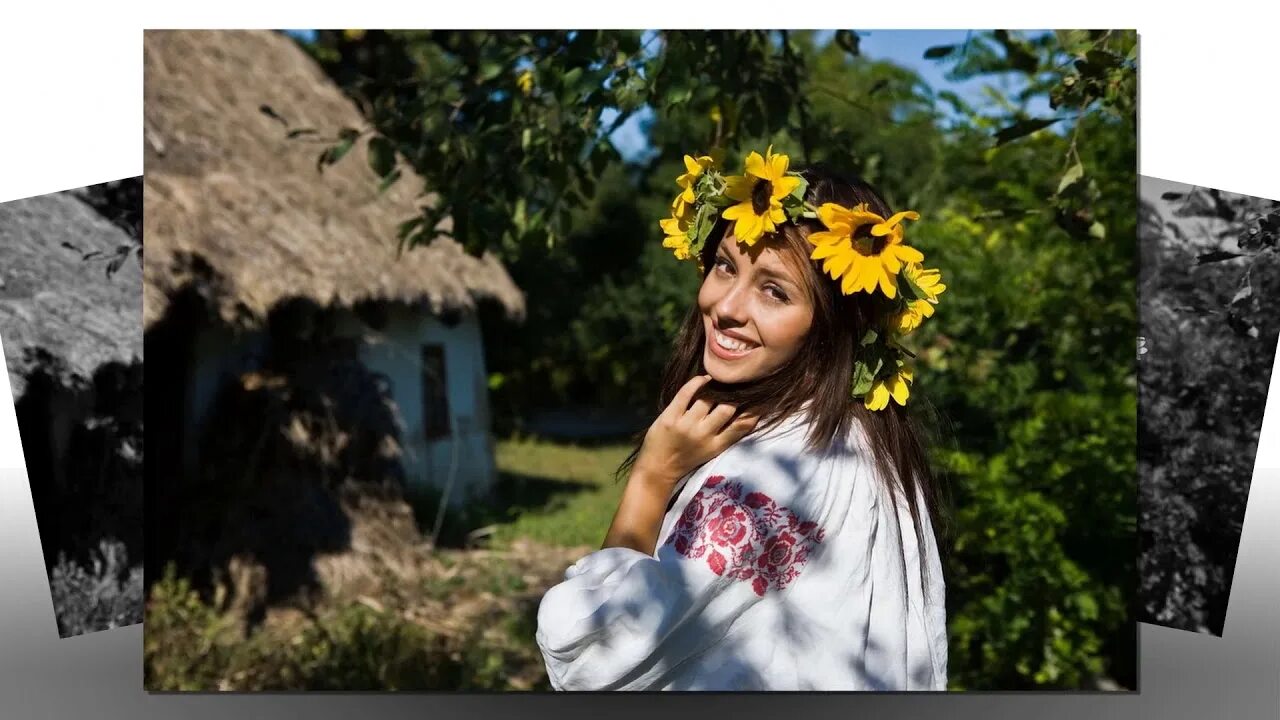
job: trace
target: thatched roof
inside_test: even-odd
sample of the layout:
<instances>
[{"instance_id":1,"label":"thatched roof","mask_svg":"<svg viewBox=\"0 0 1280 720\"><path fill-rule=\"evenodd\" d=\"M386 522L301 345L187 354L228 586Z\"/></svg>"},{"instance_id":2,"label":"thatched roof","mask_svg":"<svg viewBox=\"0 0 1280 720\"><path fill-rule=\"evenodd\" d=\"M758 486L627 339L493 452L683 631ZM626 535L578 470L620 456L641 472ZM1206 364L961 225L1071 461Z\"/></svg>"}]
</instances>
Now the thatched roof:
<instances>
[{"instance_id":1,"label":"thatched roof","mask_svg":"<svg viewBox=\"0 0 1280 720\"><path fill-rule=\"evenodd\" d=\"M173 294L190 283L198 286L226 322L257 324L278 301L304 297L324 306L352 306L365 300L427 305L431 311L471 310L482 297L500 302L510 318L524 317L524 298L496 257L474 258L447 236L396 257L397 228L425 203L422 179L409 171L380 197L367 160L367 143L362 140L342 159L319 174L315 159L325 145L285 137L290 128L313 128L331 137L342 127L364 128L367 124L356 107L292 39L271 31L146 31L144 41L145 91L145 265L144 318L148 327L163 316ZM259 110L267 104L288 126Z\"/></svg>"},{"instance_id":2,"label":"thatched roof","mask_svg":"<svg viewBox=\"0 0 1280 720\"><path fill-rule=\"evenodd\" d=\"M85 255L97 251L111 257L119 247L131 245L130 237L75 196L73 190L0 204L0 331L14 399L22 396L29 374L36 369L35 355L42 350L61 363L64 383L75 377L88 380L99 366L112 361L127 363L143 359L140 290L143 278L134 254L109 278L105 270L108 259L100 255L85 259Z\"/></svg>"}]
</instances>

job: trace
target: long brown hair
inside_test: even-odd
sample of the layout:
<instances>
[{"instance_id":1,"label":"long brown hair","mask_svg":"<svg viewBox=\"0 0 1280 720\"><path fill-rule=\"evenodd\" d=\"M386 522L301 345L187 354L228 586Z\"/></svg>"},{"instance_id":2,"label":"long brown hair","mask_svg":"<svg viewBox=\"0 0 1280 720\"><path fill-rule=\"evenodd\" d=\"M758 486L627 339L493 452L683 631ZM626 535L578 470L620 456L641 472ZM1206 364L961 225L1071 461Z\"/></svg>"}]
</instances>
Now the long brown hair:
<instances>
[{"instance_id":1,"label":"long brown hair","mask_svg":"<svg viewBox=\"0 0 1280 720\"><path fill-rule=\"evenodd\" d=\"M929 408L913 390L909 409L892 402L880 411L867 410L863 401L850 396L855 348L868 327L883 333L894 305L879 292L845 294L822 272L820 261L810 260L809 233L824 228L818 221L799 218L779 226L777 233L765 237L802 276L814 308L812 325L795 357L770 375L747 383L725 384L712 380L698 394L713 404L725 402L762 418L753 433L763 432L802 410L808 400L809 448L820 452L847 435L857 422L869 439L880 481L884 483L896 511L900 492L913 520L918 547L924 549L921 513L928 513L937 539L946 535L939 480L930 469L925 443L925 429L914 409ZM706 339L701 311L695 299L684 319L662 377L658 403L659 412L670 403L679 389L695 375L707 373L702 362ZM799 172L808 183L804 199L814 207L830 201L848 208L865 202L871 210L886 218L893 213L881 194L863 179L843 176L824 166L811 166ZM729 222L719 219L701 253L704 280L713 267L718 246L728 232ZM617 471L618 480L628 475L640 451L639 442Z\"/></svg>"}]
</instances>

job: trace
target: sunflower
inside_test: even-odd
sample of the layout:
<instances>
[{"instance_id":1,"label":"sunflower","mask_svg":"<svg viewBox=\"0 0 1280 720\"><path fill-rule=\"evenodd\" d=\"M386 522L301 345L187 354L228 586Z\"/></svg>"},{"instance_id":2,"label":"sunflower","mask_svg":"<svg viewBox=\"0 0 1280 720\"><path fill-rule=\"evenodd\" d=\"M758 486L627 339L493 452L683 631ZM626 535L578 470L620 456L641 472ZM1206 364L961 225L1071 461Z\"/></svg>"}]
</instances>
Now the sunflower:
<instances>
[{"instance_id":1,"label":"sunflower","mask_svg":"<svg viewBox=\"0 0 1280 720\"><path fill-rule=\"evenodd\" d=\"M787 220L781 201L799 186L800 178L786 175L790 159L784 154L773 154L770 145L764 157L754 151L749 154L745 163L746 175L726 177L725 195L738 202L723 211L723 218L735 222L733 233L738 240L753 245L763 234L775 232L777 226Z\"/></svg>"},{"instance_id":2,"label":"sunflower","mask_svg":"<svg viewBox=\"0 0 1280 720\"><path fill-rule=\"evenodd\" d=\"M887 407L890 398L904 407L910 393L908 385L913 379L913 373L903 366L888 378L876 380L871 389L865 396L865 405L870 410L876 411Z\"/></svg>"},{"instance_id":3,"label":"sunflower","mask_svg":"<svg viewBox=\"0 0 1280 720\"><path fill-rule=\"evenodd\" d=\"M810 258L823 261L823 270L834 279L842 278L841 291L847 295L857 291L874 292L877 287L889 298L897 297L897 275L905 263L923 262L923 253L902 243L902 229L899 224L903 218L918 219L918 214L912 211L897 213L888 220L869 210L866 202L849 209L834 203L824 203L818 210L818 216L828 230L810 233L808 239L815 247ZM862 226L871 225L870 236L855 237Z\"/></svg>"},{"instance_id":4,"label":"sunflower","mask_svg":"<svg viewBox=\"0 0 1280 720\"><path fill-rule=\"evenodd\" d=\"M920 326L924 319L930 317L934 314L933 304L925 300L918 299L909 302L905 308L895 315L893 321L896 331L900 334L910 333Z\"/></svg>"},{"instance_id":5,"label":"sunflower","mask_svg":"<svg viewBox=\"0 0 1280 720\"><path fill-rule=\"evenodd\" d=\"M946 285L942 284L939 269L924 269L919 263L909 262L903 269L903 275L914 288L920 292L916 294L933 304L937 304L937 297L946 289Z\"/></svg>"},{"instance_id":6,"label":"sunflower","mask_svg":"<svg viewBox=\"0 0 1280 720\"><path fill-rule=\"evenodd\" d=\"M660 225L666 236L662 246L674 250L675 257L679 260L687 260L692 256L691 249L692 238L688 235L693 217L690 206L685 206L683 212L675 214L671 217L660 221Z\"/></svg>"},{"instance_id":7,"label":"sunflower","mask_svg":"<svg viewBox=\"0 0 1280 720\"><path fill-rule=\"evenodd\" d=\"M673 215L683 215L687 206L693 204L696 199L694 187L698 178L702 175L704 171L715 166L715 160L709 155L700 156L696 158L686 154L683 158L686 172L678 177L676 182L684 191L675 198L672 204Z\"/></svg>"}]
</instances>

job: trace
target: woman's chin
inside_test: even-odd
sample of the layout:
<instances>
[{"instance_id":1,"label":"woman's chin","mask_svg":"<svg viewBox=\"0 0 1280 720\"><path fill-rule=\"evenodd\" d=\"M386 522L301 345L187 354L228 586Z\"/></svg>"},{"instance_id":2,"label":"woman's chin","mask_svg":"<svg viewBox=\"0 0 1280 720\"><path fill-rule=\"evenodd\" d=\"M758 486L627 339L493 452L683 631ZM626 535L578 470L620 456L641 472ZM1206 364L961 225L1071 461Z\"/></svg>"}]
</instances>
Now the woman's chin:
<instances>
[{"instance_id":1,"label":"woman's chin","mask_svg":"<svg viewBox=\"0 0 1280 720\"><path fill-rule=\"evenodd\" d=\"M718 383L729 384L748 382L759 375L753 372L751 367L743 366L737 362L722 359L707 348L704 352L703 365L707 373Z\"/></svg>"}]
</instances>

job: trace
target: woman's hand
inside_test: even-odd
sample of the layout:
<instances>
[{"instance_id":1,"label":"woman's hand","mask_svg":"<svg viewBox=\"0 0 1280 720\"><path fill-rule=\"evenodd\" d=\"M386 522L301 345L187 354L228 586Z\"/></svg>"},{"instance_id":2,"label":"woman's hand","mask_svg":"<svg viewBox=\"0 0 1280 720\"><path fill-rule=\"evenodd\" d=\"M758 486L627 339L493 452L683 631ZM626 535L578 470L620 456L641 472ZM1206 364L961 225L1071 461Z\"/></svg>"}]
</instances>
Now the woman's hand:
<instances>
[{"instance_id":1,"label":"woman's hand","mask_svg":"<svg viewBox=\"0 0 1280 720\"><path fill-rule=\"evenodd\" d=\"M688 381L649 428L602 547L626 547L648 554L653 554L668 500L675 484L690 471L719 454L754 428L759 418L752 416L744 416L732 421L736 408L725 403L714 407L705 400L691 401L698 390L710 380L710 375L700 375Z\"/></svg>"},{"instance_id":2,"label":"woman's hand","mask_svg":"<svg viewBox=\"0 0 1280 720\"><path fill-rule=\"evenodd\" d=\"M687 381L647 431L632 474L641 474L647 481L671 487L689 472L716 456L754 429L759 417L745 415L733 420L737 408L726 403L715 406L703 399L692 401L697 392L711 379L711 375L699 375Z\"/></svg>"}]
</instances>

